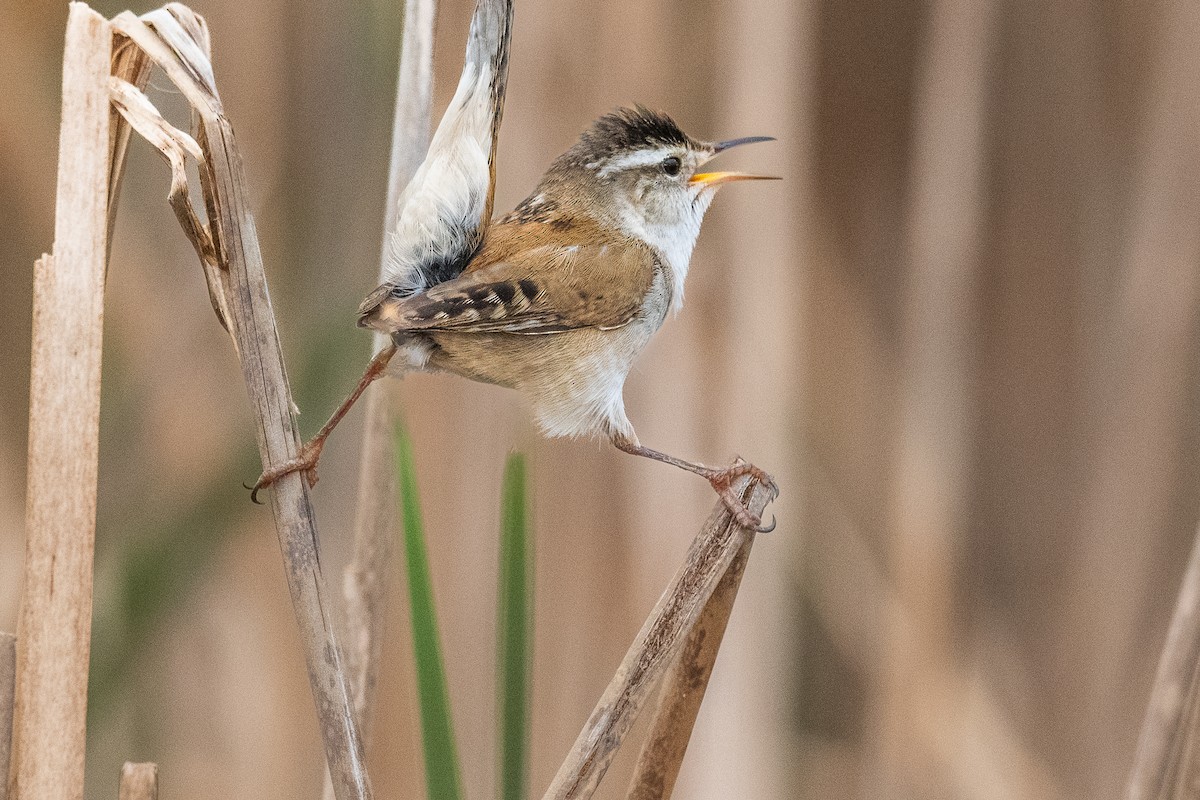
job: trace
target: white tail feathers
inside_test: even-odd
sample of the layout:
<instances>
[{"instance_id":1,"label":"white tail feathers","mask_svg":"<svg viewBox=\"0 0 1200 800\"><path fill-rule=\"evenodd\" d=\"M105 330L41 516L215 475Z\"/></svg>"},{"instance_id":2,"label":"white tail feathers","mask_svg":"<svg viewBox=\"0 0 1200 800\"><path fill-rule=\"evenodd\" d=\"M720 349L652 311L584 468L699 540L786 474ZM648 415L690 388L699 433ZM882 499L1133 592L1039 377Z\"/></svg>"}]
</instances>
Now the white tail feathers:
<instances>
[{"instance_id":1,"label":"white tail feathers","mask_svg":"<svg viewBox=\"0 0 1200 800\"><path fill-rule=\"evenodd\" d=\"M426 158L398 200L400 208L396 227L390 234L387 282L403 295L414 294L458 275L479 246L490 220L493 193L492 166L504 102L512 19L512 0L478 0L472 22L462 74L455 93L431 141Z\"/></svg>"}]
</instances>

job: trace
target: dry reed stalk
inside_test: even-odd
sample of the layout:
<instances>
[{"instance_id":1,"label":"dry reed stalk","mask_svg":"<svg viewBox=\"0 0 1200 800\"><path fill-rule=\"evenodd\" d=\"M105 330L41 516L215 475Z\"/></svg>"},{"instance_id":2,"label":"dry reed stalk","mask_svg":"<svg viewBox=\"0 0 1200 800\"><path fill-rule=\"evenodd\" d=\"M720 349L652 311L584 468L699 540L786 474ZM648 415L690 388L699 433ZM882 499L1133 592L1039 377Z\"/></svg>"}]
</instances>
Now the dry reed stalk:
<instances>
[{"instance_id":1,"label":"dry reed stalk","mask_svg":"<svg viewBox=\"0 0 1200 800\"><path fill-rule=\"evenodd\" d=\"M140 763L126 762L122 767L119 790L119 800L157 800L158 792L158 766L153 763Z\"/></svg>"},{"instance_id":2,"label":"dry reed stalk","mask_svg":"<svg viewBox=\"0 0 1200 800\"><path fill-rule=\"evenodd\" d=\"M722 576L695 625L688 633L681 652L664 679L658 704L649 735L640 753L626 797L630 800L664 800L672 794L729 620L753 542L753 537L745 537L733 560Z\"/></svg>"},{"instance_id":3,"label":"dry reed stalk","mask_svg":"<svg viewBox=\"0 0 1200 800\"><path fill-rule=\"evenodd\" d=\"M345 659L355 718L367 747L370 743L378 672L381 657L387 585L395 535L396 481L394 466L391 411L386 393L375 391L366 396L352 556L343 573ZM436 5L434 0L406 0L403 27L379 275L383 281L389 246L388 233L395 228L399 196L422 162L429 141L432 80L433 33ZM373 338L373 354L388 344L387 336L377 333ZM328 771L322 796L328 800L335 796Z\"/></svg>"},{"instance_id":4,"label":"dry reed stalk","mask_svg":"<svg viewBox=\"0 0 1200 800\"><path fill-rule=\"evenodd\" d=\"M0 782L0 800L8 800L8 783L7 778L10 759L13 716L14 688L16 660L15 647L15 637L11 634L0 631L0 776L5 777Z\"/></svg>"},{"instance_id":5,"label":"dry reed stalk","mask_svg":"<svg viewBox=\"0 0 1200 800\"><path fill-rule=\"evenodd\" d=\"M713 512L693 541L685 560L641 629L545 794L544 800L586 800L596 791L618 749L634 723L648 696L675 660L691 631L695 629L710 599L740 553L752 544L754 533L735 524L722 502L718 502ZM740 495L755 515L761 515L771 495L771 491L755 480L743 477L738 486Z\"/></svg>"},{"instance_id":6,"label":"dry reed stalk","mask_svg":"<svg viewBox=\"0 0 1200 800\"><path fill-rule=\"evenodd\" d=\"M343 585L348 646L346 656L356 717L367 738L369 734L381 648L387 580L395 532L396 487L392 442L392 426L386 394L377 390L367 398L359 474L359 489L352 558L345 571ZM434 0L406 0L405 9L379 273L380 281L384 280L389 249L389 234L396 226L399 196L422 162L429 142L432 78L433 32L436 8ZM388 341L385 335L375 334L373 350L377 353Z\"/></svg>"},{"instance_id":7,"label":"dry reed stalk","mask_svg":"<svg viewBox=\"0 0 1200 800\"><path fill-rule=\"evenodd\" d=\"M209 222L208 239L193 212L181 213L182 199L176 209L206 268L218 311L233 338L256 419L256 433L264 466L269 468L295 457L299 444L291 397L271 306L240 153L217 92L208 51L208 35L204 20L183 5L173 4L139 18L127 12L113 19L114 28L138 44L184 94L199 120L200 176ZM327 594L321 572L315 520L306 480L296 472L276 482L270 500L302 643L327 760L338 800L366 800L371 794L340 652L328 613ZM186 146L187 138L160 120L149 101L127 110L144 126L157 126L170 143L163 152ZM205 257L210 248L220 270L210 271ZM124 85L125 97L139 94Z\"/></svg>"},{"instance_id":8,"label":"dry reed stalk","mask_svg":"<svg viewBox=\"0 0 1200 800\"><path fill-rule=\"evenodd\" d=\"M376 390L366 397L353 551L343 575L345 658L356 722L362 732L365 747L370 744L378 671L381 656L387 585L395 535L396 479L394 467L392 419L387 394ZM399 211L398 198L424 159L430 137L433 42L436 0L406 0L398 75L381 253L378 277L383 281L389 250L389 232L394 229ZM386 336L377 333L373 339L373 354L389 343ZM327 772L323 796L328 800L334 797L331 778Z\"/></svg>"},{"instance_id":9,"label":"dry reed stalk","mask_svg":"<svg viewBox=\"0 0 1200 800\"><path fill-rule=\"evenodd\" d=\"M81 2L70 4L64 56L62 113L53 253L36 261L34 279L24 585L18 627L12 754L8 777L10 796L22 800L81 799L83 786L96 501L104 278L107 254L110 169L110 123L107 82L111 65L111 30L107 22Z\"/></svg>"}]
</instances>

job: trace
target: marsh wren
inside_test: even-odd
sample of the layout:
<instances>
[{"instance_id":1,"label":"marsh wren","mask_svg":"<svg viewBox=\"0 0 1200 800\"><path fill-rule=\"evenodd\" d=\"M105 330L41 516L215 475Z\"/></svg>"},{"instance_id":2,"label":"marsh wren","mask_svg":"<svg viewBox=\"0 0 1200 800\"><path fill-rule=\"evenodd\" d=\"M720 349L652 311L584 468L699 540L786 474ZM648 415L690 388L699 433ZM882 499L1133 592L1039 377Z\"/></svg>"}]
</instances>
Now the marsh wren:
<instances>
[{"instance_id":1,"label":"marsh wren","mask_svg":"<svg viewBox=\"0 0 1200 800\"><path fill-rule=\"evenodd\" d=\"M491 222L495 147L507 65L507 33L512 14L481 17L482 1L473 22L462 79L420 169L401 197L401 214L392 242L387 278L360 306L357 324L387 334L392 342L374 357L357 387L297 459L262 474L254 493L291 471L305 470L311 485L324 440L366 387L381 374L443 371L521 391L528 398L538 427L549 437L605 436L622 451L675 465L706 478L741 525L768 531L732 491L732 479L749 473L777 490L771 477L750 463L716 468L686 461L641 445L626 414L621 391L632 364L670 312L681 309L690 259L704 216L720 185L769 177L735 172L700 172L701 167L725 149L771 138L753 137L710 143L688 137L668 116L639 107L603 115L551 165L530 196L503 218Z\"/></svg>"}]
</instances>

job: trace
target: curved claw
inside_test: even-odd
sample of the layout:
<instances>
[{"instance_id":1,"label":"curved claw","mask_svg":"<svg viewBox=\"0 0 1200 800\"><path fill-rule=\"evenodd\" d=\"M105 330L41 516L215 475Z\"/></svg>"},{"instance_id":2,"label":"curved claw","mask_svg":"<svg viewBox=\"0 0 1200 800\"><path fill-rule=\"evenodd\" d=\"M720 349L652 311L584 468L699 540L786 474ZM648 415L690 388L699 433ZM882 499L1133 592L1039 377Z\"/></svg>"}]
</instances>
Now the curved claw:
<instances>
[{"instance_id":1,"label":"curved claw","mask_svg":"<svg viewBox=\"0 0 1200 800\"><path fill-rule=\"evenodd\" d=\"M242 484L243 488L251 492L250 497L253 503L260 505L264 504L262 501L258 500L257 495L258 491L263 487L257 484L253 486L247 485L244 481Z\"/></svg>"},{"instance_id":2,"label":"curved claw","mask_svg":"<svg viewBox=\"0 0 1200 800\"><path fill-rule=\"evenodd\" d=\"M305 478L309 487L314 487L318 480L317 467L323 443L315 440L303 446L298 457L270 470L264 472L253 487L243 484L244 488L251 489L251 501L260 505L264 504L258 498L258 493L263 489L272 485L285 475L295 472L303 472Z\"/></svg>"},{"instance_id":3,"label":"curved claw","mask_svg":"<svg viewBox=\"0 0 1200 800\"><path fill-rule=\"evenodd\" d=\"M761 533L771 533L776 527L777 521L775 516L773 513L771 523L765 526L761 525L755 528L756 532Z\"/></svg>"}]
</instances>

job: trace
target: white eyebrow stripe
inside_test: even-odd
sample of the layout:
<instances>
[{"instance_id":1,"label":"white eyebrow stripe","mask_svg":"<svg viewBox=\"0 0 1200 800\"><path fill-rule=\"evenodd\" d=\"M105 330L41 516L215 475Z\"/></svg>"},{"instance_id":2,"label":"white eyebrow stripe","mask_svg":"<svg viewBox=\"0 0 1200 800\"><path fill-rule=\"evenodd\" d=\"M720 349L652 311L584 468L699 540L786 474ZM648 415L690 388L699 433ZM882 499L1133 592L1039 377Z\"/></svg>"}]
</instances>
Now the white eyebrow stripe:
<instances>
[{"instance_id":1,"label":"white eyebrow stripe","mask_svg":"<svg viewBox=\"0 0 1200 800\"><path fill-rule=\"evenodd\" d=\"M586 166L593 169L600 167L598 174L602 178L607 177L616 172L631 168L647 166L654 164L676 153L678 148L664 146L651 150L639 150L610 158L605 161L591 163Z\"/></svg>"}]
</instances>

